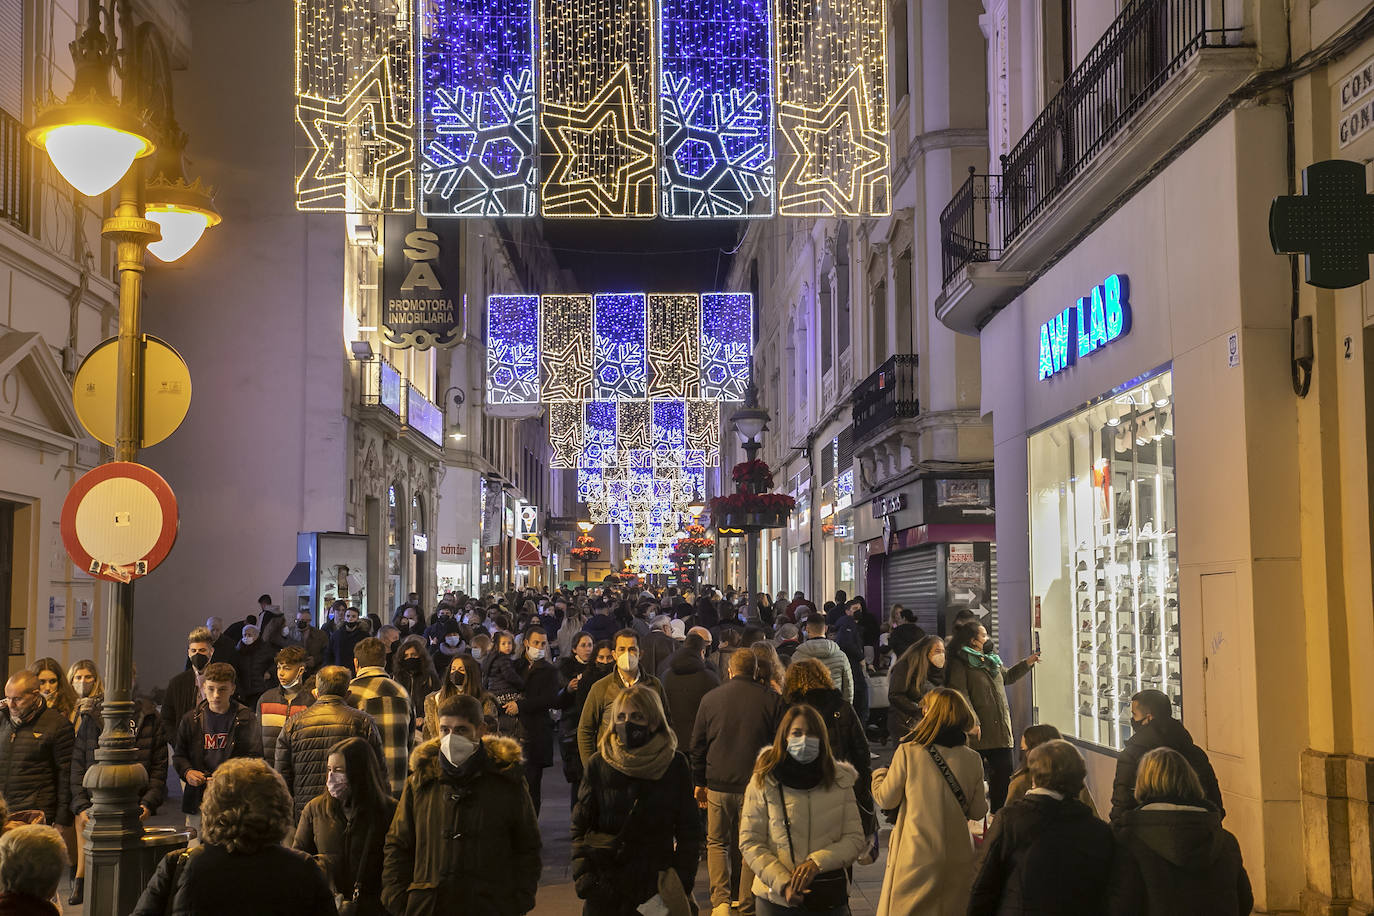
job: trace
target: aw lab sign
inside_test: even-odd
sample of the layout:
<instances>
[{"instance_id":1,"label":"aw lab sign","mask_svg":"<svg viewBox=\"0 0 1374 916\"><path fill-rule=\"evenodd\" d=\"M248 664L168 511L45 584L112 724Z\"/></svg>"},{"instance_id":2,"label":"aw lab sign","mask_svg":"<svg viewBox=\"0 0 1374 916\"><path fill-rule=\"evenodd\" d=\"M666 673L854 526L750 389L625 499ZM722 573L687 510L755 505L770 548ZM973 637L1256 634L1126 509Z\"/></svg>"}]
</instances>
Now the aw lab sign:
<instances>
[{"instance_id":1,"label":"aw lab sign","mask_svg":"<svg viewBox=\"0 0 1374 916\"><path fill-rule=\"evenodd\" d=\"M464 327L462 301L459 292L460 235L452 222L427 220L423 215L407 214L385 217L381 318L388 345L397 348L451 347L462 339Z\"/></svg>"},{"instance_id":2,"label":"aw lab sign","mask_svg":"<svg viewBox=\"0 0 1374 916\"><path fill-rule=\"evenodd\" d=\"M1043 381L1064 371L1076 362L1128 333L1131 325L1131 314L1128 298L1128 283L1126 275L1114 274L1092 289L1090 296L1077 299L1076 305L1068 307L1041 326L1039 334L1039 361L1038 378Z\"/></svg>"}]
</instances>

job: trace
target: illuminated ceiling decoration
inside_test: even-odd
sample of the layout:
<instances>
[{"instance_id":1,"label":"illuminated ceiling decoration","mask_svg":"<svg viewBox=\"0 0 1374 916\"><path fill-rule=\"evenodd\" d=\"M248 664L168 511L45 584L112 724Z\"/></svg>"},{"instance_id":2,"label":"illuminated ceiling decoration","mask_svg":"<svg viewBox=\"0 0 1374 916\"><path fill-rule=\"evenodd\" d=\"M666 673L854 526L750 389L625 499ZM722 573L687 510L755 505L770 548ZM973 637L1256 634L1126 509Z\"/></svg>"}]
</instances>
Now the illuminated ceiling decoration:
<instances>
[{"instance_id":1,"label":"illuminated ceiling decoration","mask_svg":"<svg viewBox=\"0 0 1374 916\"><path fill-rule=\"evenodd\" d=\"M537 402L539 393L538 324L539 296L499 295L489 297L487 311L487 369L486 374L487 402L493 405Z\"/></svg>"},{"instance_id":2,"label":"illuminated ceiling decoration","mask_svg":"<svg viewBox=\"0 0 1374 916\"><path fill-rule=\"evenodd\" d=\"M687 463L686 446L686 403L682 400L661 400L652 402L653 413L652 422L652 453L654 466L681 467Z\"/></svg>"},{"instance_id":3,"label":"illuminated ceiling decoration","mask_svg":"<svg viewBox=\"0 0 1374 916\"><path fill-rule=\"evenodd\" d=\"M543 349L540 354L542 378L540 400L546 402L589 400L593 392L593 297L589 295L549 295L542 297L541 313Z\"/></svg>"},{"instance_id":4,"label":"illuminated ceiling decoration","mask_svg":"<svg viewBox=\"0 0 1374 916\"><path fill-rule=\"evenodd\" d=\"M695 295L649 294L647 299L648 315L648 356L651 378L648 389L648 398L684 397L694 398L699 396L700 335L701 319L699 297Z\"/></svg>"},{"instance_id":5,"label":"illuminated ceiling decoration","mask_svg":"<svg viewBox=\"0 0 1374 916\"><path fill-rule=\"evenodd\" d=\"M426 215L529 216L536 215L535 122L532 0L419 0L419 67L421 75L420 160L421 209Z\"/></svg>"},{"instance_id":6,"label":"illuminated ceiling decoration","mask_svg":"<svg viewBox=\"0 0 1374 916\"><path fill-rule=\"evenodd\" d=\"M886 47L885 6L880 0L777 0L774 23L778 158L784 169L777 191L780 216L883 216L890 212L887 88L884 72Z\"/></svg>"},{"instance_id":7,"label":"illuminated ceiling decoration","mask_svg":"<svg viewBox=\"0 0 1374 916\"><path fill-rule=\"evenodd\" d=\"M589 467L606 468L616 466L621 462L617 445L617 401L587 401L585 407L582 456L579 460L579 467Z\"/></svg>"},{"instance_id":8,"label":"illuminated ceiling decoration","mask_svg":"<svg viewBox=\"0 0 1374 916\"><path fill-rule=\"evenodd\" d=\"M542 214L547 217L651 217L655 215L657 156L656 136L658 71L653 0L538 0L540 47L538 108L541 148Z\"/></svg>"},{"instance_id":9,"label":"illuminated ceiling decoration","mask_svg":"<svg viewBox=\"0 0 1374 916\"><path fill-rule=\"evenodd\" d=\"M646 298L643 293L595 294L594 324L593 391L597 400L636 400L647 396L647 361L646 352L647 330Z\"/></svg>"},{"instance_id":10,"label":"illuminated ceiling decoration","mask_svg":"<svg viewBox=\"0 0 1374 916\"><path fill-rule=\"evenodd\" d=\"M650 463L652 443L651 431L651 401L623 401L619 403L618 420L618 435L617 446L621 453L621 463L628 466L642 466Z\"/></svg>"},{"instance_id":11,"label":"illuminated ceiling decoration","mask_svg":"<svg viewBox=\"0 0 1374 916\"><path fill-rule=\"evenodd\" d=\"M583 431L583 416L584 408L580 402L553 402L549 406L549 423L552 452L550 467L556 469L568 469L577 468L584 444Z\"/></svg>"},{"instance_id":12,"label":"illuminated ceiling decoration","mask_svg":"<svg viewBox=\"0 0 1374 916\"><path fill-rule=\"evenodd\" d=\"M746 293L708 293L702 295L701 369L701 396L709 400L728 401L743 401L749 382L753 312L751 295Z\"/></svg>"},{"instance_id":13,"label":"illuminated ceiling decoration","mask_svg":"<svg viewBox=\"0 0 1374 916\"><path fill-rule=\"evenodd\" d=\"M771 127L769 0L664 0L660 3L662 63L661 90L662 214L669 218L771 216L774 173ZM756 200L764 203L750 212Z\"/></svg>"},{"instance_id":14,"label":"illuminated ceiling decoration","mask_svg":"<svg viewBox=\"0 0 1374 916\"><path fill-rule=\"evenodd\" d=\"M698 399L687 400L686 434L688 449L688 464L715 467L720 461L721 410L719 401Z\"/></svg>"},{"instance_id":15,"label":"illuminated ceiling decoration","mask_svg":"<svg viewBox=\"0 0 1374 916\"><path fill-rule=\"evenodd\" d=\"M414 84L411 30L405 7L389 0L296 0L296 209L315 212L408 212L414 209L415 128L411 90Z\"/></svg>"}]
</instances>

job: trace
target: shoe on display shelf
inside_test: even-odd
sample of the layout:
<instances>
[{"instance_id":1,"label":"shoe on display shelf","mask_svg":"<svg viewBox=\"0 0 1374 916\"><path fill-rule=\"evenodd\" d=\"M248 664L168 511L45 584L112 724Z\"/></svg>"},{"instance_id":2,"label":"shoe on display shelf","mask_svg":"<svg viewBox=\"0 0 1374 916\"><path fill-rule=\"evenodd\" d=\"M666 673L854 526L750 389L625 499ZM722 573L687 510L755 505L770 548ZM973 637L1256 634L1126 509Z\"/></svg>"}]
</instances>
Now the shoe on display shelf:
<instances>
[{"instance_id":1,"label":"shoe on display shelf","mask_svg":"<svg viewBox=\"0 0 1374 916\"><path fill-rule=\"evenodd\" d=\"M1080 706L1079 711L1082 716L1087 717L1092 717L1092 707L1090 702L1085 700Z\"/></svg>"},{"instance_id":2,"label":"shoe on display shelf","mask_svg":"<svg viewBox=\"0 0 1374 916\"><path fill-rule=\"evenodd\" d=\"M1109 639L1105 639L1097 645L1096 650L1099 653L1110 653L1111 649Z\"/></svg>"},{"instance_id":3,"label":"shoe on display shelf","mask_svg":"<svg viewBox=\"0 0 1374 916\"><path fill-rule=\"evenodd\" d=\"M1168 676L1168 680L1176 682L1181 682L1181 672L1176 670L1170 672Z\"/></svg>"},{"instance_id":4,"label":"shoe on display shelf","mask_svg":"<svg viewBox=\"0 0 1374 916\"><path fill-rule=\"evenodd\" d=\"M1079 662L1079 672L1085 674L1089 673L1089 663L1085 660Z\"/></svg>"},{"instance_id":5,"label":"shoe on display shelf","mask_svg":"<svg viewBox=\"0 0 1374 916\"><path fill-rule=\"evenodd\" d=\"M1146 522L1139 530L1138 535L1137 534L1139 540L1150 540L1156 537L1152 524L1150 522Z\"/></svg>"},{"instance_id":6,"label":"shoe on display shelf","mask_svg":"<svg viewBox=\"0 0 1374 916\"><path fill-rule=\"evenodd\" d=\"M1176 621L1170 625L1168 629L1168 633L1176 635L1180 632L1180 623Z\"/></svg>"},{"instance_id":7,"label":"shoe on display shelf","mask_svg":"<svg viewBox=\"0 0 1374 916\"><path fill-rule=\"evenodd\" d=\"M1092 640L1083 640L1078 647L1081 652L1091 652L1093 648Z\"/></svg>"},{"instance_id":8,"label":"shoe on display shelf","mask_svg":"<svg viewBox=\"0 0 1374 916\"><path fill-rule=\"evenodd\" d=\"M1099 718L1103 720L1110 720L1112 714L1110 707L1102 707L1099 712Z\"/></svg>"},{"instance_id":9,"label":"shoe on display shelf","mask_svg":"<svg viewBox=\"0 0 1374 916\"><path fill-rule=\"evenodd\" d=\"M1170 653L1169 652L1170 657L1176 658L1180 658L1180 647L1177 645L1175 645Z\"/></svg>"},{"instance_id":10,"label":"shoe on display shelf","mask_svg":"<svg viewBox=\"0 0 1374 916\"><path fill-rule=\"evenodd\" d=\"M1080 560L1076 566L1076 571L1086 571L1087 567L1086 560Z\"/></svg>"},{"instance_id":11,"label":"shoe on display shelf","mask_svg":"<svg viewBox=\"0 0 1374 916\"><path fill-rule=\"evenodd\" d=\"M1087 581L1083 580L1078 583L1077 588L1078 591L1084 591L1088 590L1089 586Z\"/></svg>"}]
</instances>

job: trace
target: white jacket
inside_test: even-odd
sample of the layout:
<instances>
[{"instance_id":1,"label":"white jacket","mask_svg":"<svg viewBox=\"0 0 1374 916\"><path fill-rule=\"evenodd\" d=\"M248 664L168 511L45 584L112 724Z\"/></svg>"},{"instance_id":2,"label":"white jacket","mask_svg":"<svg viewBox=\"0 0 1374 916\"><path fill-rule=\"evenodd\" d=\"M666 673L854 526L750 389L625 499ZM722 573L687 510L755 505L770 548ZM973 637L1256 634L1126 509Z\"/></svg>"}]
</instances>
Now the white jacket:
<instances>
[{"instance_id":1,"label":"white jacket","mask_svg":"<svg viewBox=\"0 0 1374 916\"><path fill-rule=\"evenodd\" d=\"M858 859L867 846L854 793L857 772L847 763L836 761L836 779L834 785L802 791L784 787L770 774L761 786L751 778L743 800L739 838L740 852L754 874L753 892L780 906L787 906L784 892L798 863L810 857L823 872L845 868ZM787 821L780 805L786 804ZM788 819L791 827L790 842L787 827Z\"/></svg>"}]
</instances>

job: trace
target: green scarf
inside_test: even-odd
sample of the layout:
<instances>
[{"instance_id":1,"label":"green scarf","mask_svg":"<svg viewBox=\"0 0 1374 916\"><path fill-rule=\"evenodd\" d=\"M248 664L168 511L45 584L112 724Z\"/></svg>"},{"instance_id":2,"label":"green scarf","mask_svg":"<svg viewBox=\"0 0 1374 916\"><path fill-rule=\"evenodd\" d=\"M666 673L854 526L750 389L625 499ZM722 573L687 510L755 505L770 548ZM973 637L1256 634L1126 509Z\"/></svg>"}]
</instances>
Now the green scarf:
<instances>
[{"instance_id":1,"label":"green scarf","mask_svg":"<svg viewBox=\"0 0 1374 916\"><path fill-rule=\"evenodd\" d=\"M598 743L598 750L607 763L615 769L633 778L656 780L664 774L673 760L676 750L676 734L665 725L643 745L637 748L629 748L622 744L613 727L607 729Z\"/></svg>"},{"instance_id":2,"label":"green scarf","mask_svg":"<svg viewBox=\"0 0 1374 916\"><path fill-rule=\"evenodd\" d=\"M996 672L1002 668L1002 661L996 653L983 653L968 646L964 646L963 650L967 655L968 664L974 668L984 668Z\"/></svg>"}]
</instances>

